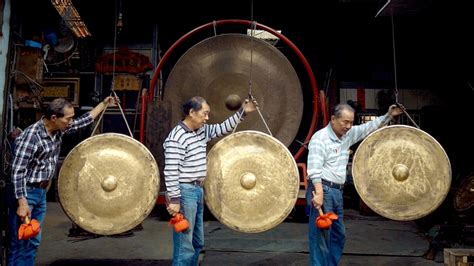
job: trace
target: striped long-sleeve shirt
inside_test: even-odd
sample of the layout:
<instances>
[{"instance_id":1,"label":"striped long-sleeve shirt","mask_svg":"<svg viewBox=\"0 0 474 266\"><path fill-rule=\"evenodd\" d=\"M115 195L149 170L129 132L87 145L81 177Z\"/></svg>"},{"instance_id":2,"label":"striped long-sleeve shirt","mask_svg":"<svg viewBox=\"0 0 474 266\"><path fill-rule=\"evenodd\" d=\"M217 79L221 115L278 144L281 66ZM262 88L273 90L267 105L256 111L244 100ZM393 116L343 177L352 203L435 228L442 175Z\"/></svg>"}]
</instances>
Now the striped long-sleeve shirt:
<instances>
[{"instance_id":1,"label":"striped long-sleeve shirt","mask_svg":"<svg viewBox=\"0 0 474 266\"><path fill-rule=\"evenodd\" d=\"M321 183L322 178L328 181L340 184L346 183L346 170L349 157L349 149L351 146L364 138L383 124L390 118L389 114L376 118L377 119L361 125L353 126L340 140L335 134L330 125L316 132L311 139L309 145L309 150L307 162L307 168L308 178L314 183Z\"/></svg>"},{"instance_id":2,"label":"striped long-sleeve shirt","mask_svg":"<svg viewBox=\"0 0 474 266\"><path fill-rule=\"evenodd\" d=\"M72 121L72 125L65 132L56 131L51 135L49 135L42 119L36 122L25 129L15 141L16 147L14 151L15 155L12 166L12 181L14 186L15 196L17 199L27 197L26 184L50 180L54 175L60 151L63 135L77 130L90 124L94 121L89 112Z\"/></svg>"},{"instance_id":3,"label":"striped long-sleeve shirt","mask_svg":"<svg viewBox=\"0 0 474 266\"><path fill-rule=\"evenodd\" d=\"M181 121L171 131L163 144L165 157L165 163L164 174L167 191L167 195L171 202L178 203L181 196L179 182L191 182L196 180L205 178L207 171L207 157L206 153L207 143L211 140L229 133L234 129L238 122L243 120L244 116L238 111L220 124L205 125L194 131L190 129Z\"/></svg>"}]
</instances>

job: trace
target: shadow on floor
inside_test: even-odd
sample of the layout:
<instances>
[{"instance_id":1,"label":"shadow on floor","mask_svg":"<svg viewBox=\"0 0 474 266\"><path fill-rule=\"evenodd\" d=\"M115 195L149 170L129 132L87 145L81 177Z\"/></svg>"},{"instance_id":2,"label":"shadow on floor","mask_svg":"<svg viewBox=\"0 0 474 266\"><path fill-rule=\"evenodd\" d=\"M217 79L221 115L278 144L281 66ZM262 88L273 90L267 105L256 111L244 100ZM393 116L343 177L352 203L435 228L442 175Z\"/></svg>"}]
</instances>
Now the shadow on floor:
<instances>
[{"instance_id":1,"label":"shadow on floor","mask_svg":"<svg viewBox=\"0 0 474 266\"><path fill-rule=\"evenodd\" d=\"M172 265L171 260L151 260L129 259L131 260L125 259L63 259L52 262L54 263L49 264L52 266L81 266L85 265L92 266L148 266L165 266Z\"/></svg>"}]
</instances>

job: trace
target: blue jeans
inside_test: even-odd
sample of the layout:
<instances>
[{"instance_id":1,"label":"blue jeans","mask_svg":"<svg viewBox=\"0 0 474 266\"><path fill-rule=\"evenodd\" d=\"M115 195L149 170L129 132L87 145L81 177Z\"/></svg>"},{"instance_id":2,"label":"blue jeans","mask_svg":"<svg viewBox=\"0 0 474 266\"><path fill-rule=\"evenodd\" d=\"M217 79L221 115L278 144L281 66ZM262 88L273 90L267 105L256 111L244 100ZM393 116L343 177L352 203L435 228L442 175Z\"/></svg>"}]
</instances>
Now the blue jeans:
<instances>
[{"instance_id":1,"label":"blue jeans","mask_svg":"<svg viewBox=\"0 0 474 266\"><path fill-rule=\"evenodd\" d=\"M189 222L189 228L186 232L176 233L173 229L173 265L198 265L199 255L204 246L204 234L203 221L204 201L203 188L192 184L181 183L180 188L181 192L180 211Z\"/></svg>"},{"instance_id":2,"label":"blue jeans","mask_svg":"<svg viewBox=\"0 0 474 266\"><path fill-rule=\"evenodd\" d=\"M14 198L13 185L9 188L8 194L9 210L9 216L8 220L9 226L9 244L7 260L7 266L25 266L34 265L37 250L40 244L41 238L41 232L36 236L27 240L18 240L18 230L22 222L16 213L18 205L17 199ZM40 223L40 227L42 230L44 223L44 219L46 212L47 206L46 195L48 190L40 188L27 187L27 200L31 213L31 218L36 220Z\"/></svg>"},{"instance_id":3,"label":"blue jeans","mask_svg":"<svg viewBox=\"0 0 474 266\"><path fill-rule=\"evenodd\" d=\"M310 214L308 227L310 259L309 265L320 265L325 266L338 264L342 255L345 241L345 228L343 220L343 191L338 189L323 185L323 204L322 209L324 213L331 211L338 215L338 219L333 221L330 229L326 230L318 229L315 223L316 219L319 215L318 210L312 205L311 201L313 197L312 192L314 187L311 181L309 181L306 196L307 202L310 208Z\"/></svg>"}]
</instances>

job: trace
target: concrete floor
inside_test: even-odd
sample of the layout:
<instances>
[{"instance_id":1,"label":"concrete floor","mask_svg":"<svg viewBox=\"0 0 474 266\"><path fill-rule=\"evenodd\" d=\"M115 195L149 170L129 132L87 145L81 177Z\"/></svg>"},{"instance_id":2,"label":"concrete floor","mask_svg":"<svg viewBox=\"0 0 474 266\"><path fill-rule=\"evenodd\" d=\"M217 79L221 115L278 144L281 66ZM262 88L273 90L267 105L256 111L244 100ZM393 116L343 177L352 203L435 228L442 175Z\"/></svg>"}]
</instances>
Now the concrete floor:
<instances>
[{"instance_id":1,"label":"concrete floor","mask_svg":"<svg viewBox=\"0 0 474 266\"><path fill-rule=\"evenodd\" d=\"M37 265L171 265L172 247L171 229L166 222L153 213L142 223L143 229L126 236L76 237L68 237L72 224L57 202L49 202L47 216L45 222L43 240L37 256ZM307 223L302 222L292 222L286 221L274 228L265 232L256 234L247 234L236 232L214 220L207 220L205 224L205 249L200 265L308 265ZM423 258L423 254L429 249L429 241L417 231L417 226L412 222L400 222L388 220L379 216L361 216L356 210L347 209L346 214L347 240L341 265L444 265Z\"/></svg>"}]
</instances>

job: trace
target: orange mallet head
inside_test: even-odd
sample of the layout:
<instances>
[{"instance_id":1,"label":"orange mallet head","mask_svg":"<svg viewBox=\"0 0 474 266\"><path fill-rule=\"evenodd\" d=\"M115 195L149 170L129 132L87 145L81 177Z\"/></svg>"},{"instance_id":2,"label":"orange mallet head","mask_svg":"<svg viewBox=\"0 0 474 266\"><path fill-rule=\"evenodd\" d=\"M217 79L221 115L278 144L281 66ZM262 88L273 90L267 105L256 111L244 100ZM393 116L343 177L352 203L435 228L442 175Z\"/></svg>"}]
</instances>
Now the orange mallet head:
<instances>
[{"instance_id":1,"label":"orange mallet head","mask_svg":"<svg viewBox=\"0 0 474 266\"><path fill-rule=\"evenodd\" d=\"M189 227L189 222L184 218L183 214L179 213L170 219L169 224L169 225L173 224L175 232L181 232L186 231Z\"/></svg>"},{"instance_id":2,"label":"orange mallet head","mask_svg":"<svg viewBox=\"0 0 474 266\"><path fill-rule=\"evenodd\" d=\"M331 212L329 212L325 214L324 215L321 209L322 208L318 208L319 214L319 218L318 216L315 222L316 222L316 226L320 229L329 229L332 224L332 221L338 219L338 217L335 213Z\"/></svg>"},{"instance_id":3,"label":"orange mallet head","mask_svg":"<svg viewBox=\"0 0 474 266\"><path fill-rule=\"evenodd\" d=\"M325 214L324 215L320 207L318 207L319 215L320 216L316 218L315 223L317 227L317 228L327 230L325 229L329 229L332 224L332 221L338 219L338 216L333 212L329 212ZM314 199L316 196L316 194L313 190L312 192Z\"/></svg>"},{"instance_id":4,"label":"orange mallet head","mask_svg":"<svg viewBox=\"0 0 474 266\"><path fill-rule=\"evenodd\" d=\"M338 218L338 216L333 212L329 212L323 215L326 215L326 217L333 221L333 220L337 220Z\"/></svg>"},{"instance_id":5,"label":"orange mallet head","mask_svg":"<svg viewBox=\"0 0 474 266\"><path fill-rule=\"evenodd\" d=\"M18 239L21 240L27 240L31 238L37 236L40 231L40 223L35 219L30 220L29 217L26 217L24 223L19 227L18 234Z\"/></svg>"}]
</instances>

